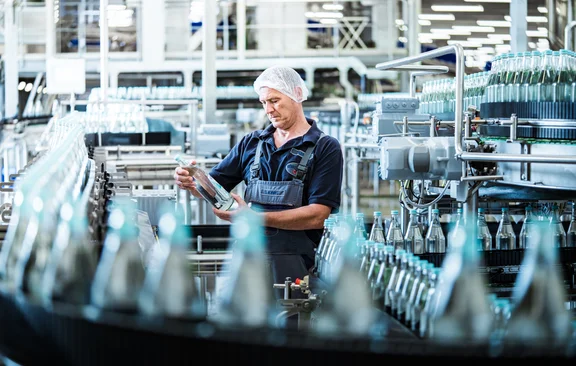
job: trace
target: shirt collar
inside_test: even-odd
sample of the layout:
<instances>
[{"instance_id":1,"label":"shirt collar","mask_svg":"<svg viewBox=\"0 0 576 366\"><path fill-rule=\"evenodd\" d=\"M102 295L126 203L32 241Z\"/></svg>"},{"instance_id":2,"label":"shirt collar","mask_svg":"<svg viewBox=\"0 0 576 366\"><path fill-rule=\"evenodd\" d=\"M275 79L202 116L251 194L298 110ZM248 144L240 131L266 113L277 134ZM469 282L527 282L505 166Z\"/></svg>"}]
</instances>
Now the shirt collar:
<instances>
[{"instance_id":1,"label":"shirt collar","mask_svg":"<svg viewBox=\"0 0 576 366\"><path fill-rule=\"evenodd\" d=\"M317 126L315 120L306 117L307 122L312 126L306 133L303 137L303 142L309 142L316 143L322 132ZM276 129L272 124L271 124L261 131L258 137L260 139L265 139L272 136Z\"/></svg>"}]
</instances>

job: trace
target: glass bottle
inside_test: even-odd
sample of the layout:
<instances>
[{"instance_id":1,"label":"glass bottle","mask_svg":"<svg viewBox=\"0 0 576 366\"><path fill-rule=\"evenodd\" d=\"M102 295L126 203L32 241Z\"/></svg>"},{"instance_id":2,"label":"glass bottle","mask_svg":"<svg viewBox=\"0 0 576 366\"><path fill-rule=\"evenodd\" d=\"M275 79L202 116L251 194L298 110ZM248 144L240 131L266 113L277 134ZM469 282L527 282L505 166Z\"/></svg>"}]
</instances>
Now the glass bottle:
<instances>
[{"instance_id":1,"label":"glass bottle","mask_svg":"<svg viewBox=\"0 0 576 366\"><path fill-rule=\"evenodd\" d=\"M401 295L402 286L410 270L410 266L412 262L414 255L411 253L405 252L402 259L400 271L395 281L394 287L391 290L390 296L391 304L391 314L397 318L398 318L398 305L399 299Z\"/></svg>"},{"instance_id":2,"label":"glass bottle","mask_svg":"<svg viewBox=\"0 0 576 366\"><path fill-rule=\"evenodd\" d=\"M576 221L575 206L575 202L572 202L571 215L571 219L567 232L567 246L570 247L576 247Z\"/></svg>"},{"instance_id":3,"label":"glass bottle","mask_svg":"<svg viewBox=\"0 0 576 366\"><path fill-rule=\"evenodd\" d=\"M341 249L341 253L334 265L333 275L327 284L327 291L329 295L323 300L322 307L318 309L316 322L314 330L323 335L353 337L368 336L375 323L377 313L373 306L371 293L365 277L358 270L354 255L356 248L356 241L353 235L354 221L348 220L340 223L341 233L338 245Z\"/></svg>"},{"instance_id":4,"label":"glass bottle","mask_svg":"<svg viewBox=\"0 0 576 366\"><path fill-rule=\"evenodd\" d=\"M361 212L356 214L356 218L354 230L354 236L358 239L363 239L367 240L368 239L368 235L366 231L366 228L364 220L364 213L361 213Z\"/></svg>"},{"instance_id":5,"label":"glass bottle","mask_svg":"<svg viewBox=\"0 0 576 366\"><path fill-rule=\"evenodd\" d=\"M516 236L513 229L510 219L509 213L509 209L503 206L502 211L502 215L497 232L496 237L496 250L509 250L516 249Z\"/></svg>"},{"instance_id":6,"label":"glass bottle","mask_svg":"<svg viewBox=\"0 0 576 366\"><path fill-rule=\"evenodd\" d=\"M410 222L408 227L406 233L404 240L404 249L414 254L422 254L425 252L424 243L424 238L418 222L418 212L414 209L410 211Z\"/></svg>"},{"instance_id":7,"label":"glass bottle","mask_svg":"<svg viewBox=\"0 0 576 366\"><path fill-rule=\"evenodd\" d=\"M201 194L204 199L217 209L226 211L231 209L235 202L234 198L224 188L202 169L195 164L192 164L184 159L178 154L174 159L178 162L181 168L187 170L196 183L196 189Z\"/></svg>"},{"instance_id":8,"label":"glass bottle","mask_svg":"<svg viewBox=\"0 0 576 366\"><path fill-rule=\"evenodd\" d=\"M438 209L432 209L432 216L431 220L426 237L426 253L444 253L446 250L446 243L445 239L440 222Z\"/></svg>"},{"instance_id":9,"label":"glass bottle","mask_svg":"<svg viewBox=\"0 0 576 366\"><path fill-rule=\"evenodd\" d=\"M477 235L477 246L478 250L488 251L492 250L492 236L490 232L489 228L487 224L483 208L478 208L478 215L477 224L478 228Z\"/></svg>"},{"instance_id":10,"label":"glass bottle","mask_svg":"<svg viewBox=\"0 0 576 366\"><path fill-rule=\"evenodd\" d=\"M525 216L519 236L519 249L526 249L532 245L531 241L532 235L534 229L534 225L533 210L531 205L528 205L525 209Z\"/></svg>"},{"instance_id":11,"label":"glass bottle","mask_svg":"<svg viewBox=\"0 0 576 366\"><path fill-rule=\"evenodd\" d=\"M229 249L233 254L232 260L227 265L230 280L223 292L218 306L217 315L215 319L218 323L230 326L237 326L253 328L257 328L275 325L274 320L276 314L274 310L273 281L270 277L265 250L263 222L262 216L251 210L241 210L234 217L231 227L231 239Z\"/></svg>"},{"instance_id":12,"label":"glass bottle","mask_svg":"<svg viewBox=\"0 0 576 366\"><path fill-rule=\"evenodd\" d=\"M513 290L511 303L513 309L506 334L506 341L513 343L529 343L545 344L550 346L563 345L568 341L572 331L571 320L572 316L566 307L566 289L562 275L558 269L558 248L551 245L554 235L545 222L536 222L536 229L534 233L533 245L526 249L521 266L522 270L518 274Z\"/></svg>"},{"instance_id":13,"label":"glass bottle","mask_svg":"<svg viewBox=\"0 0 576 366\"><path fill-rule=\"evenodd\" d=\"M491 335L493 318L486 295L486 284L483 276L478 270L480 263L480 256L477 250L475 238L462 235L454 241L442 264L442 274L437 285L430 314L434 314L431 319L432 326L431 333L435 339L450 342L465 340L475 342L486 342ZM475 223L469 222L466 226L465 233L473 233Z\"/></svg>"},{"instance_id":14,"label":"glass bottle","mask_svg":"<svg viewBox=\"0 0 576 366\"><path fill-rule=\"evenodd\" d=\"M558 206L555 202L553 205L550 221L550 230L553 235L553 245L557 247L566 247L566 233L563 226L562 222L560 220L560 216Z\"/></svg>"},{"instance_id":15,"label":"glass bottle","mask_svg":"<svg viewBox=\"0 0 576 366\"><path fill-rule=\"evenodd\" d=\"M433 268L428 271L428 277L421 283L419 291L417 295L415 306L413 308L412 321L411 326L413 330L417 331L421 338L428 338L432 335L434 325L433 320L435 312L437 289L442 273L442 268Z\"/></svg>"},{"instance_id":16,"label":"glass bottle","mask_svg":"<svg viewBox=\"0 0 576 366\"><path fill-rule=\"evenodd\" d=\"M158 242L152 249L141 293L139 299L139 308L143 314L176 318L203 318L206 314L206 310L197 290L194 275L191 271L187 255L191 241L190 231L183 226L183 217L174 210L174 205L169 203L161 208L162 212L158 222Z\"/></svg>"},{"instance_id":17,"label":"glass bottle","mask_svg":"<svg viewBox=\"0 0 576 366\"><path fill-rule=\"evenodd\" d=\"M463 226L462 219L463 221L462 214L462 208L457 208L455 218L453 222L452 223L448 236L447 241L447 247L450 248L451 242L455 240L458 240L458 236L463 235L462 230L462 224Z\"/></svg>"},{"instance_id":18,"label":"glass bottle","mask_svg":"<svg viewBox=\"0 0 576 366\"><path fill-rule=\"evenodd\" d=\"M395 251L394 262L388 283L385 289L384 298L384 308L387 313L392 314L392 309L393 293L400 273L404 267L406 262L405 257L406 253L404 249L396 248Z\"/></svg>"},{"instance_id":19,"label":"glass bottle","mask_svg":"<svg viewBox=\"0 0 576 366\"><path fill-rule=\"evenodd\" d=\"M396 248L400 248L404 249L404 237L401 225L399 221L399 210L392 210L391 215L390 226L388 231L386 240L388 245L392 245Z\"/></svg>"},{"instance_id":20,"label":"glass bottle","mask_svg":"<svg viewBox=\"0 0 576 366\"><path fill-rule=\"evenodd\" d=\"M373 224L371 230L369 238L369 240L379 243L386 243L386 241L384 233L384 229L382 221L382 215L380 211L375 211L374 214Z\"/></svg>"},{"instance_id":21,"label":"glass bottle","mask_svg":"<svg viewBox=\"0 0 576 366\"><path fill-rule=\"evenodd\" d=\"M123 199L112 208L108 220L108 230L104 242L104 246L100 260L98 264L91 289L91 303L99 308L116 311L133 312L138 310L138 299L145 275L138 238L138 229L135 222L136 208L134 202L129 199Z\"/></svg>"},{"instance_id":22,"label":"glass bottle","mask_svg":"<svg viewBox=\"0 0 576 366\"><path fill-rule=\"evenodd\" d=\"M414 256L409 259L407 273L404 278L400 286L397 286L397 290L399 287L399 293L397 297L397 302L396 309L397 319L403 323L406 323L407 316L406 315L407 304L409 297L411 289L413 285L416 274L417 268L420 264L420 260L418 256Z\"/></svg>"},{"instance_id":23,"label":"glass bottle","mask_svg":"<svg viewBox=\"0 0 576 366\"><path fill-rule=\"evenodd\" d=\"M417 304L417 299L423 285L426 289L428 286L428 280L430 273L434 268L434 264L430 263L425 260L421 260L419 266L420 272L417 271L414 283L410 293L406 308L406 324L412 331L416 331L419 327L419 319L420 318L416 319L415 308Z\"/></svg>"},{"instance_id":24,"label":"glass bottle","mask_svg":"<svg viewBox=\"0 0 576 366\"><path fill-rule=\"evenodd\" d=\"M87 219L83 208L67 202L62 205L60 212L60 217L50 255L42 281L42 300L44 304L48 305L55 301L79 305L90 304L90 289L95 273L99 254L90 241Z\"/></svg>"},{"instance_id":25,"label":"glass bottle","mask_svg":"<svg viewBox=\"0 0 576 366\"><path fill-rule=\"evenodd\" d=\"M381 253L382 257L381 264L372 289L373 299L378 302L383 304L383 301L381 301L385 295L385 289L387 288L392 271L395 263L394 252L394 247L385 244L384 249Z\"/></svg>"},{"instance_id":26,"label":"glass bottle","mask_svg":"<svg viewBox=\"0 0 576 366\"><path fill-rule=\"evenodd\" d=\"M315 251L315 263L313 272L318 275L320 271L320 263L323 251L324 251L326 244L329 239L331 235L331 231L333 226L334 219L328 218L324 220L324 229L318 247Z\"/></svg>"}]
</instances>

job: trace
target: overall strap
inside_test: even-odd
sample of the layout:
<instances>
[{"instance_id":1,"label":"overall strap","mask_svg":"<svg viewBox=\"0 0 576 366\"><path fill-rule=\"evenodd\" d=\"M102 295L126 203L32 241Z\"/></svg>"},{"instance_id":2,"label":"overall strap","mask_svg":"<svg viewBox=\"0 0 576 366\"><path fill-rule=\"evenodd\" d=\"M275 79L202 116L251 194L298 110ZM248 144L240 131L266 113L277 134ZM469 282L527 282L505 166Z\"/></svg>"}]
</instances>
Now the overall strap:
<instances>
[{"instance_id":1,"label":"overall strap","mask_svg":"<svg viewBox=\"0 0 576 366\"><path fill-rule=\"evenodd\" d=\"M314 150L318 143L325 135L326 134L322 133L314 145L308 147L298 165L295 179L302 181L304 181L305 178L307 173L308 168L307 166L308 162L310 159Z\"/></svg>"},{"instance_id":2,"label":"overall strap","mask_svg":"<svg viewBox=\"0 0 576 366\"><path fill-rule=\"evenodd\" d=\"M251 174L250 179L257 179L259 178L260 168L260 160L262 147L264 140L260 139L257 146L255 155L253 163L251 167Z\"/></svg>"}]
</instances>

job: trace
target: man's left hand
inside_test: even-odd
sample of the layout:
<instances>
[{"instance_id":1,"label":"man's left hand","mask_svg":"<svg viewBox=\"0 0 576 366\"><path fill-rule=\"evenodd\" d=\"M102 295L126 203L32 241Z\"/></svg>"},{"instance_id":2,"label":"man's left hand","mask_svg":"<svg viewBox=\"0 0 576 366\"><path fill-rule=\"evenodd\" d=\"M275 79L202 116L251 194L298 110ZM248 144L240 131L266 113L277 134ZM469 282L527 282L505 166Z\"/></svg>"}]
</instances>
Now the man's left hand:
<instances>
[{"instance_id":1,"label":"man's left hand","mask_svg":"<svg viewBox=\"0 0 576 366\"><path fill-rule=\"evenodd\" d=\"M232 222L233 218L234 215L239 211L245 209L249 209L249 207L245 201L238 195L233 193L231 193L231 194L234 199L238 204L238 208L236 210L230 211L218 210L220 209L213 208L213 211L216 216L222 220L230 222Z\"/></svg>"}]
</instances>

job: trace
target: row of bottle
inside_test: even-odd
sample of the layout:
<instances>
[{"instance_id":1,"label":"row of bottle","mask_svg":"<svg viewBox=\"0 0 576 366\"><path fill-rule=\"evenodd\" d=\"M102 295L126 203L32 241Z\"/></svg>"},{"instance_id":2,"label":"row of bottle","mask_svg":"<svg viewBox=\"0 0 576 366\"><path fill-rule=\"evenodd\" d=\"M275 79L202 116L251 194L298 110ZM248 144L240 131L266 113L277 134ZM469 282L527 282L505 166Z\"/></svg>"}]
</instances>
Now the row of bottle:
<instances>
[{"instance_id":1,"label":"row of bottle","mask_svg":"<svg viewBox=\"0 0 576 366\"><path fill-rule=\"evenodd\" d=\"M198 99L202 99L202 88L197 86L190 88L174 86L163 87L153 86L151 87L121 87L108 89L108 98L120 100L175 100ZM216 90L217 97L223 99L237 99L256 96L252 86L218 86ZM89 96L89 100L95 102L101 99L101 88L93 88Z\"/></svg>"},{"instance_id":2,"label":"row of bottle","mask_svg":"<svg viewBox=\"0 0 576 366\"><path fill-rule=\"evenodd\" d=\"M144 133L148 132L148 124L141 105L121 104L114 104L112 101L105 106L99 105L87 105L86 112L80 117L81 121L85 126L86 133Z\"/></svg>"},{"instance_id":3,"label":"row of bottle","mask_svg":"<svg viewBox=\"0 0 576 366\"><path fill-rule=\"evenodd\" d=\"M528 205L525 209L525 215L520 232L516 235L511 222L508 208L503 207L501 217L495 238L492 237L485 218L485 214L482 208L478 208L478 217L477 221L478 235L477 239L478 243L478 247L482 250L501 250L524 249L530 247L535 225L539 220L534 216L532 206ZM550 216L547 221L550 234L550 240L553 247L576 247L576 220L574 204L572 206L571 220L567 232L560 218L558 205L554 203Z\"/></svg>"},{"instance_id":4,"label":"row of bottle","mask_svg":"<svg viewBox=\"0 0 576 366\"><path fill-rule=\"evenodd\" d=\"M496 56L492 63L486 94L487 102L574 102L576 87L576 53L564 49L559 51L547 50L543 52L538 51L518 53L512 53Z\"/></svg>"},{"instance_id":5,"label":"row of bottle","mask_svg":"<svg viewBox=\"0 0 576 366\"><path fill-rule=\"evenodd\" d=\"M420 107L419 112L423 114L437 114L454 112L455 104L455 79L451 78L446 78L428 81L423 84L420 100ZM479 108L482 103L486 102L485 91L489 78L489 72L482 72L464 76L464 92L463 90L464 105L468 106L472 105Z\"/></svg>"}]
</instances>

